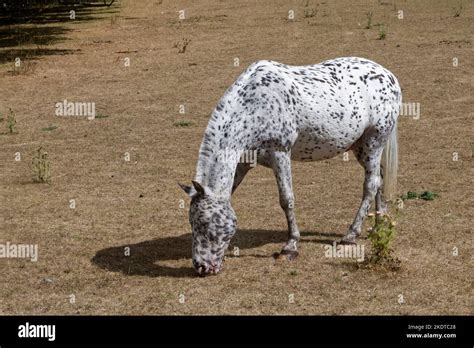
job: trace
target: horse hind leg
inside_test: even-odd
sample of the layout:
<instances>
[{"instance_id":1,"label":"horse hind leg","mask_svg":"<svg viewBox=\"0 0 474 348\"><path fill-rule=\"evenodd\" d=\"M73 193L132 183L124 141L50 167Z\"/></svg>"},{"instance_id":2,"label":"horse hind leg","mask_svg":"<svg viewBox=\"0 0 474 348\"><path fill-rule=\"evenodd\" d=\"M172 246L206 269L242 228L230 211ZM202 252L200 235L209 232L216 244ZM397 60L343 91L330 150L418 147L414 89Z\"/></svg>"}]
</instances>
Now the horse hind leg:
<instances>
[{"instance_id":1,"label":"horse hind leg","mask_svg":"<svg viewBox=\"0 0 474 348\"><path fill-rule=\"evenodd\" d=\"M383 184L384 180L383 179L384 167L382 162L380 165L380 174L381 184L377 190L375 197L376 223L379 223L382 216L387 214L388 208L386 204L383 199ZM364 148L361 144L361 141L357 142L352 148L352 149L360 165L365 169L365 161L364 163L365 158L363 155Z\"/></svg>"},{"instance_id":2,"label":"horse hind leg","mask_svg":"<svg viewBox=\"0 0 474 348\"><path fill-rule=\"evenodd\" d=\"M388 210L387 204L384 202L382 193L383 191L383 181L384 183L383 177L384 169L382 164L380 167L380 176L382 184L380 186L377 191L375 198L376 218L376 222L377 224L381 222L381 218L382 216L387 214Z\"/></svg>"},{"instance_id":3,"label":"horse hind leg","mask_svg":"<svg viewBox=\"0 0 474 348\"><path fill-rule=\"evenodd\" d=\"M354 152L360 164L364 167L365 175L362 200L356 216L347 233L341 240L342 243L352 244L356 242L357 237L361 234L361 230L363 222L368 213L372 201L376 198L376 210L382 209L382 202L380 190L382 186L382 182L380 170L381 159L384 143L381 136L376 136L370 135L362 138L359 146L354 148Z\"/></svg>"}]
</instances>

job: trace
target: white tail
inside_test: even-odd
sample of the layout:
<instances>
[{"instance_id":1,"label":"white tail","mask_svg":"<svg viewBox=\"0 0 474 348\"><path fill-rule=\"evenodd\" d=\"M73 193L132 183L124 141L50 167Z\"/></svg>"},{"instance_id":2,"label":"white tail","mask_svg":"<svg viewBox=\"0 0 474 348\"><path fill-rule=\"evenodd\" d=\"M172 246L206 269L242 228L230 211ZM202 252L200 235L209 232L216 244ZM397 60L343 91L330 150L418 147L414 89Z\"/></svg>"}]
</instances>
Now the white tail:
<instances>
[{"instance_id":1,"label":"white tail","mask_svg":"<svg viewBox=\"0 0 474 348\"><path fill-rule=\"evenodd\" d=\"M382 157L383 179L383 193L386 200L392 200L395 198L397 187L398 156L397 124L396 122L383 151Z\"/></svg>"}]
</instances>

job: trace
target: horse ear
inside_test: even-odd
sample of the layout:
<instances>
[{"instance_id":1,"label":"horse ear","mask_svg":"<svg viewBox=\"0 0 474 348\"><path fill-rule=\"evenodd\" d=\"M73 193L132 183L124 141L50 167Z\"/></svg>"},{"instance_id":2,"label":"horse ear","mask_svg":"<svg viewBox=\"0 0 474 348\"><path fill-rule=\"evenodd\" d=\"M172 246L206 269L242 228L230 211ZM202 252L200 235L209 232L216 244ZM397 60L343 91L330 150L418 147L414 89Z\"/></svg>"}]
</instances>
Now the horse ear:
<instances>
[{"instance_id":1,"label":"horse ear","mask_svg":"<svg viewBox=\"0 0 474 348\"><path fill-rule=\"evenodd\" d=\"M184 185L180 183L177 184L184 190L184 192L190 196L194 193L194 188L192 186Z\"/></svg>"},{"instance_id":2,"label":"horse ear","mask_svg":"<svg viewBox=\"0 0 474 348\"><path fill-rule=\"evenodd\" d=\"M200 195L204 195L205 193L204 189L202 185L196 181L192 181L192 183L195 189Z\"/></svg>"}]
</instances>

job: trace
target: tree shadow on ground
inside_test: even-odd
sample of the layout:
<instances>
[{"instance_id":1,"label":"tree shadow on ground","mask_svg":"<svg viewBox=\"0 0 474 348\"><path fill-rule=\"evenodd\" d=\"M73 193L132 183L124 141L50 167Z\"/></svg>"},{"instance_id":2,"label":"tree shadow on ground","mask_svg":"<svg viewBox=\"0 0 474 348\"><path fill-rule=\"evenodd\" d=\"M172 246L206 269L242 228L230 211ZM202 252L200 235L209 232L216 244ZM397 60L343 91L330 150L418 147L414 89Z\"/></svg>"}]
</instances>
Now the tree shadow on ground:
<instances>
[{"instance_id":1,"label":"tree shadow on ground","mask_svg":"<svg viewBox=\"0 0 474 348\"><path fill-rule=\"evenodd\" d=\"M107 248L98 251L92 259L92 263L103 269L114 272L120 272L126 275L137 275L153 277L175 277L180 278L195 277L196 275L191 265L191 234L187 233L176 237L168 237L146 241L140 243ZM237 232L229 248L231 251L235 245L241 250L251 249L263 246L267 244L278 243L283 244L287 239L287 231L260 230L248 230L244 229ZM302 237L300 243L331 244L343 235L342 234L317 232L301 232ZM172 267L157 263L159 262L184 259L188 261L189 267ZM125 256L126 247L130 247L130 256ZM246 257L262 257L262 255L246 255ZM266 257L272 257L272 254Z\"/></svg>"},{"instance_id":2,"label":"tree shadow on ground","mask_svg":"<svg viewBox=\"0 0 474 348\"><path fill-rule=\"evenodd\" d=\"M0 64L8 62L13 62L15 58L26 59L31 59L47 55L68 54L76 52L76 50L58 49L50 46L66 40L65 35L73 29L65 28L65 24L96 20L108 14L115 14L119 12L117 7L107 7L62 5L39 8L25 8L6 11L0 8ZM70 11L75 10L75 19L70 19Z\"/></svg>"}]
</instances>

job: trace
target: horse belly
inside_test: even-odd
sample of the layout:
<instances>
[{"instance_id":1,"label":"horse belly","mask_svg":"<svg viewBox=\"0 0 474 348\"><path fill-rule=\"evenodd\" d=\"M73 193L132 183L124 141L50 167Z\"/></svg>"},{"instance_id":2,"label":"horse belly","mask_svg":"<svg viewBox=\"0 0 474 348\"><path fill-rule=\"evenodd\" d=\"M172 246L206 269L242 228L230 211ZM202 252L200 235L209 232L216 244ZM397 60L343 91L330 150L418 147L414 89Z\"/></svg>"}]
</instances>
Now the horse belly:
<instances>
[{"instance_id":1,"label":"horse belly","mask_svg":"<svg viewBox=\"0 0 474 348\"><path fill-rule=\"evenodd\" d=\"M338 128L334 128L332 129L326 125L326 126L315 127L301 130L291 150L291 159L297 161L317 161L331 158L348 150L360 137L363 132L359 134L348 127L344 129Z\"/></svg>"}]
</instances>

